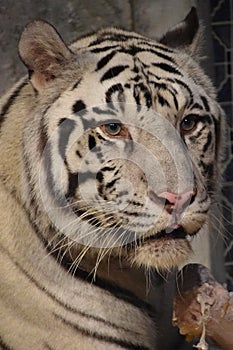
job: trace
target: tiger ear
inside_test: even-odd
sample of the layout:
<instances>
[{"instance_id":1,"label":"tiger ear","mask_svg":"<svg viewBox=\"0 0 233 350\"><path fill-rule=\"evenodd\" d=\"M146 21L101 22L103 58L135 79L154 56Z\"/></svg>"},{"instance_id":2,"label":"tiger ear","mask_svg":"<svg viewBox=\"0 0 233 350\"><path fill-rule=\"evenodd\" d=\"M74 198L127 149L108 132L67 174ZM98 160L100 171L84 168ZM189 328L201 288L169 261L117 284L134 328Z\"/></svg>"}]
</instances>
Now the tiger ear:
<instances>
[{"instance_id":1,"label":"tiger ear","mask_svg":"<svg viewBox=\"0 0 233 350\"><path fill-rule=\"evenodd\" d=\"M165 45L176 49L180 49L185 51L191 55L194 56L199 54L200 44L201 31L199 25L199 21L196 9L195 7L192 7L186 18L168 31L159 41L161 43Z\"/></svg>"},{"instance_id":2,"label":"tiger ear","mask_svg":"<svg viewBox=\"0 0 233 350\"><path fill-rule=\"evenodd\" d=\"M53 80L60 76L64 66L71 56L71 52L65 44L60 36L53 26L44 21L36 20L28 24L23 31L19 43L19 54L23 62L28 69L32 84L37 91L41 90Z\"/></svg>"}]
</instances>

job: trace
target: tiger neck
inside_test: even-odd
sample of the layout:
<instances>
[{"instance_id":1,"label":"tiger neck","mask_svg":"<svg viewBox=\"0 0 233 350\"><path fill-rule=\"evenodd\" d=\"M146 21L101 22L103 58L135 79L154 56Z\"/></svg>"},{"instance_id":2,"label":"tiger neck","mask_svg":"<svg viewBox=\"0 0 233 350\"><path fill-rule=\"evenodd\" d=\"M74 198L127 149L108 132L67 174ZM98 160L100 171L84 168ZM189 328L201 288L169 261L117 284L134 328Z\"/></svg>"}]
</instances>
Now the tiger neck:
<instances>
[{"instance_id":1,"label":"tiger neck","mask_svg":"<svg viewBox=\"0 0 233 350\"><path fill-rule=\"evenodd\" d=\"M86 254L78 266L73 268L74 262L69 256L63 257L60 263L64 268L76 277L81 278L99 286L104 288L109 287L109 289L117 289L122 292L131 294L143 301L148 302L150 289L146 272L141 268L132 265L124 259L119 259L119 257L108 256L101 261L97 266L98 255L92 252L90 254Z\"/></svg>"}]
</instances>

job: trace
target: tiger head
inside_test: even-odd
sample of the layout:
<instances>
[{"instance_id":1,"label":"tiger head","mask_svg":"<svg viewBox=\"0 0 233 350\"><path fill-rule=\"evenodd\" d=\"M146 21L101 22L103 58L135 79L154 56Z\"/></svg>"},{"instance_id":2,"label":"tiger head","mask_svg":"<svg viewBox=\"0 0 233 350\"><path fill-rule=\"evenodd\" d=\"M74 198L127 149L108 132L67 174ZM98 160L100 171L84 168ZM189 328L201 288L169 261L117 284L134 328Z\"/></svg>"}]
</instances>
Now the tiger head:
<instances>
[{"instance_id":1,"label":"tiger head","mask_svg":"<svg viewBox=\"0 0 233 350\"><path fill-rule=\"evenodd\" d=\"M31 109L32 116L25 128L23 137L27 164L31 164L30 180L24 187L24 201L37 225L43 228L43 235L52 248L57 247L79 262L90 254L103 258L110 255L119 256L139 265L161 269L167 269L184 261L190 253L190 238L200 230L207 220L218 172L221 119L221 110L216 102L213 86L196 61L199 33L197 16L194 8L182 23L169 31L160 41L153 41L138 34L113 28L101 30L94 34L79 40L68 48L51 24L41 21L35 21L29 24L22 33L19 45L20 56L29 70L34 97L34 102ZM32 206L28 200L31 191L37 204Z\"/></svg>"}]
</instances>

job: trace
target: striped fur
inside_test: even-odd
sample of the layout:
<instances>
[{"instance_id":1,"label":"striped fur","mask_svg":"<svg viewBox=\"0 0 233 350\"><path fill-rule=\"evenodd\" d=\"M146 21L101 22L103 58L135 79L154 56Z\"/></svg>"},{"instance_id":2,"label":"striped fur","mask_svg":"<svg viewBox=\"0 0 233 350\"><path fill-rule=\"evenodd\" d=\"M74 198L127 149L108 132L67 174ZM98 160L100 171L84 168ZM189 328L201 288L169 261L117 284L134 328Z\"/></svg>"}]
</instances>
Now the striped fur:
<instances>
[{"instance_id":1,"label":"striped fur","mask_svg":"<svg viewBox=\"0 0 233 350\"><path fill-rule=\"evenodd\" d=\"M159 349L155 309L148 300L146 281L149 269L168 270L184 261L192 251L188 239L199 231L207 220L215 188L220 155L222 113L215 99L214 89L195 59L198 26L195 12L193 9L184 22L157 42L136 34L113 28L105 29L77 41L68 48L51 25L40 21L33 22L24 29L19 45L19 52L30 73L30 79L23 78L10 93L1 100L0 139L1 162L0 167L0 282L0 349L24 350L29 349L119 349L146 350ZM168 202L161 206L157 195L163 185L158 168L152 164L153 156L159 161L169 191L177 193L179 185L184 192L188 166L178 148L174 159L158 137L176 147L176 129L191 160L193 180L193 194L184 214L171 233L166 233L173 213ZM186 32L191 25L195 32L188 38ZM176 161L179 166L180 178L176 177ZM185 123L194 123L189 132ZM178 29L180 40L173 40ZM119 129L115 136L110 127ZM159 116L163 117L163 124L158 124ZM153 135L157 127L159 132Z\"/></svg>"}]
</instances>

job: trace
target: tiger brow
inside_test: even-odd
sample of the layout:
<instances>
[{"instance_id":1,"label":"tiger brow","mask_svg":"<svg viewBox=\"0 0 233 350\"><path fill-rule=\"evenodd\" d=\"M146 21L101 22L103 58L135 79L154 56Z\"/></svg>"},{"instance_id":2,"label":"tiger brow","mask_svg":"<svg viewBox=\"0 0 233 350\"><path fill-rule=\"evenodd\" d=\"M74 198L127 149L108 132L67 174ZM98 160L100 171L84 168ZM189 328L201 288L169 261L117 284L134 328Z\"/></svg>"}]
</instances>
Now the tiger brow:
<instances>
[{"instance_id":1,"label":"tiger brow","mask_svg":"<svg viewBox=\"0 0 233 350\"><path fill-rule=\"evenodd\" d=\"M94 113L104 115L112 115L116 116L116 112L113 112L115 111L109 109L105 110L98 107L93 107L92 110Z\"/></svg>"}]
</instances>

